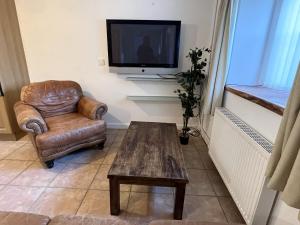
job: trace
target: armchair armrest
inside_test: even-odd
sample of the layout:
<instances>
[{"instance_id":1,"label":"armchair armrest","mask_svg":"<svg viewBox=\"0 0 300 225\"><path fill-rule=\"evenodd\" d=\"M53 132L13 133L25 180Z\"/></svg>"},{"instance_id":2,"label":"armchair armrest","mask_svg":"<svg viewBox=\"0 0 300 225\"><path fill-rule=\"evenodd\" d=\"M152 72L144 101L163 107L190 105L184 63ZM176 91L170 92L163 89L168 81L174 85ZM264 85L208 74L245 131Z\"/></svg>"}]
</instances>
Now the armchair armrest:
<instances>
[{"instance_id":1,"label":"armchair armrest","mask_svg":"<svg viewBox=\"0 0 300 225\"><path fill-rule=\"evenodd\" d=\"M14 105L14 109L19 127L23 130L23 131L32 133L36 135L41 134L48 131L48 129L46 123L41 115L35 108L20 101Z\"/></svg>"},{"instance_id":2,"label":"armchair armrest","mask_svg":"<svg viewBox=\"0 0 300 225\"><path fill-rule=\"evenodd\" d=\"M107 105L101 102L95 100L85 96L83 98L82 96L78 104L78 112L83 115L93 120L98 120L102 118L102 117L107 111L108 110Z\"/></svg>"}]
</instances>

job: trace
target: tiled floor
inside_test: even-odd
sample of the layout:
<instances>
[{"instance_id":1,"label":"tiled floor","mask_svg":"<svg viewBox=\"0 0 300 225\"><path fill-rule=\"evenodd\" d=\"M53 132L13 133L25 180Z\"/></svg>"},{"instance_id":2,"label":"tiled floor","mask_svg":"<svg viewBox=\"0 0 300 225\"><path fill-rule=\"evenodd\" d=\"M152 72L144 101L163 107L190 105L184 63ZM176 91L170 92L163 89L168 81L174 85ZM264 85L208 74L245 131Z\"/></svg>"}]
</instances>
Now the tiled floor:
<instances>
[{"instance_id":1,"label":"tiled floor","mask_svg":"<svg viewBox=\"0 0 300 225\"><path fill-rule=\"evenodd\" d=\"M38 160L34 148L26 137L17 142L0 142L0 211L15 211L30 212L48 215L52 217L61 214L71 214L110 217L109 206L109 187L106 175L115 156L126 130L108 130L108 139L103 150L92 148L76 152L55 161L55 166L51 169L45 169ZM207 147L201 138L193 138L189 145L182 147L190 179L190 183L187 188L184 209L184 219L202 221L243 223L243 220L213 164L207 152ZM129 185L121 185L121 207L122 211L119 218L126 220L133 224L146 224L153 219L172 219L174 200L174 190L170 188Z\"/></svg>"}]
</instances>

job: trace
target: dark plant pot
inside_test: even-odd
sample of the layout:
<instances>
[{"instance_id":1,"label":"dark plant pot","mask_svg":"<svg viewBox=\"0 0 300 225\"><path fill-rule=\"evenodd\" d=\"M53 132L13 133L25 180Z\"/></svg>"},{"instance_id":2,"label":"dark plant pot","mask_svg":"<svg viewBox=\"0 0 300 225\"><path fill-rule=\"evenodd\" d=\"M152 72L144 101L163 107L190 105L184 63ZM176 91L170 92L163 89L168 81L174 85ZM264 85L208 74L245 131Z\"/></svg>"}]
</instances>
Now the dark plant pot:
<instances>
[{"instance_id":1,"label":"dark plant pot","mask_svg":"<svg viewBox=\"0 0 300 225\"><path fill-rule=\"evenodd\" d=\"M187 145L189 141L189 135L186 135L180 134L180 141L181 145Z\"/></svg>"}]
</instances>

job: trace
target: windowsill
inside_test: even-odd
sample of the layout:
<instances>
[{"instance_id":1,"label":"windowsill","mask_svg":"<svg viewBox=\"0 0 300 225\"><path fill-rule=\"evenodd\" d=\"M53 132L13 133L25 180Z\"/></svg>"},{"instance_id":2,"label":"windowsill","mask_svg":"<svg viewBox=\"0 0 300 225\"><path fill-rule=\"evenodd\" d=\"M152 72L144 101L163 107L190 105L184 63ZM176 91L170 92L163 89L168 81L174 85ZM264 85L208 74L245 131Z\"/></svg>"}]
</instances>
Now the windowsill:
<instances>
[{"instance_id":1,"label":"windowsill","mask_svg":"<svg viewBox=\"0 0 300 225\"><path fill-rule=\"evenodd\" d=\"M256 86L234 85L226 85L225 90L243 98L248 100L280 115L283 115L283 112L287 103L289 92L285 91L268 88L261 86Z\"/></svg>"}]
</instances>

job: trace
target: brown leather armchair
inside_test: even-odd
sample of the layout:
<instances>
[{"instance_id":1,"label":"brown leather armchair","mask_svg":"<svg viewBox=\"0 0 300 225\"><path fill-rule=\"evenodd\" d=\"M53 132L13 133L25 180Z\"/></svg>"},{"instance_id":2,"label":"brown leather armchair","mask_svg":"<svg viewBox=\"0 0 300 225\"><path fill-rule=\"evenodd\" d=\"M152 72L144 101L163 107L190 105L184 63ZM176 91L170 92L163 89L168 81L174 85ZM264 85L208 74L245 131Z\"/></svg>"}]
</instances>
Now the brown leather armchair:
<instances>
[{"instance_id":1,"label":"brown leather armchair","mask_svg":"<svg viewBox=\"0 0 300 225\"><path fill-rule=\"evenodd\" d=\"M106 123L102 119L103 114L107 113L107 108L106 104L99 102L88 97L83 96L82 90L79 84L72 81L51 81L33 83L23 87L21 91L21 101L17 102L14 107L18 123L21 129L30 135L32 142L36 149L39 157L49 168L53 167L55 159L78 149L95 145L103 146L106 139Z\"/></svg>"}]
</instances>

